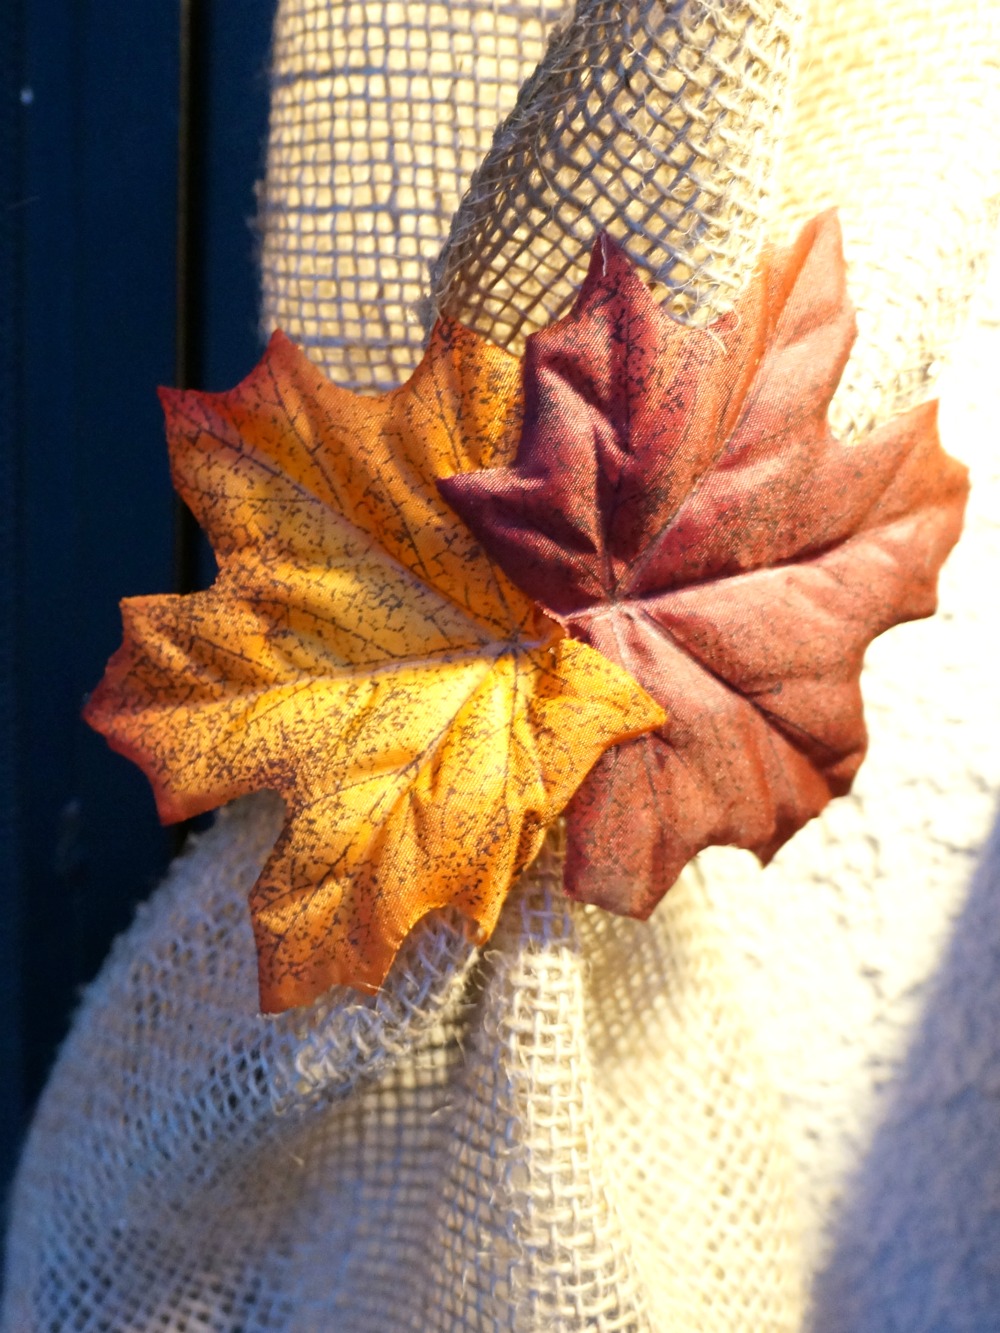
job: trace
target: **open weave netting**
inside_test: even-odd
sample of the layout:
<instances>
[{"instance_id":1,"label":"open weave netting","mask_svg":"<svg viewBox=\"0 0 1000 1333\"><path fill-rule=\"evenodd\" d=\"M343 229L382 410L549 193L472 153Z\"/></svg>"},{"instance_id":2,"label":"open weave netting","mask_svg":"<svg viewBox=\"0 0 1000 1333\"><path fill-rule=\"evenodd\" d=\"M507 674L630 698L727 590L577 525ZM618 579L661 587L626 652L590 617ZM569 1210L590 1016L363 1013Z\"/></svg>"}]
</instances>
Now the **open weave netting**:
<instances>
[{"instance_id":1,"label":"open weave netting","mask_svg":"<svg viewBox=\"0 0 1000 1333\"><path fill-rule=\"evenodd\" d=\"M1000 410L988 362L1000 353L1000 299L946 382L945 443L974 464L969 532L944 573L941 615L877 641L864 679L873 749L854 792L796 837L765 872L735 850L703 854L646 924L571 904L560 895L557 837L514 891L490 944L476 951L458 920L435 916L416 930L377 998L334 990L310 1008L259 1018L247 895L281 823L279 804L267 794L234 805L181 856L87 993L36 1116L12 1199L4 1333L58 1330L351 1333L452 1330L750 1333L988 1333L1000 1308L1000 1121L994 1097L1000 1078L999 850L969 884L1000 790L1000 704L989 664L992 622L977 569L1000 553L1000 468L987 424ZM510 346L567 307L597 228L618 234L678 318L703 323L733 300L767 230L781 237L831 202L840 205L861 334L834 408L848 436L928 393L984 272L1000 190L1000 147L978 129L1000 113L1000 7L990 4L797 5L784 0L684 3L367 3L279 0L275 31L271 130L260 210L265 327L280 323L334 379L365 391L397 383L417 362L431 312L444 309Z\"/></svg>"}]
</instances>

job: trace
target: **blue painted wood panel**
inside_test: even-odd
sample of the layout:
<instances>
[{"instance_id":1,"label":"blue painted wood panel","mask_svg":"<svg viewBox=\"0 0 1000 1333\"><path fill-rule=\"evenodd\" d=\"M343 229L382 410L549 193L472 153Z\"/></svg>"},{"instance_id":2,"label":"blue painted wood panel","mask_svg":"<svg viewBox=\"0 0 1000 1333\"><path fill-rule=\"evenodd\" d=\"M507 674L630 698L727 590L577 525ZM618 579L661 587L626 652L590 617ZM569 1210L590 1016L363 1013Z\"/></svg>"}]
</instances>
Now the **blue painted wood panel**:
<instances>
[{"instance_id":1,"label":"blue painted wood panel","mask_svg":"<svg viewBox=\"0 0 1000 1333\"><path fill-rule=\"evenodd\" d=\"M44 1079L80 987L96 973L110 943L163 872L171 849L143 777L78 721L82 702L120 640L118 598L176 586L175 520L156 385L174 383L178 327L187 327L194 350L187 367L191 384L220 389L243 377L258 356L253 184L262 171L267 105L266 63L274 0L193 0L194 141L184 162L178 159L181 4L114 5L91 0L16 0L3 66L2 203L4 214L0 294L5 310L0 361L0 555L0 673L0 833L4 833L4 909L0 931L3 1082L0 1086L0 1170L9 1169L18 1127ZM194 243L177 282L178 173L192 187Z\"/></svg>"}]
</instances>

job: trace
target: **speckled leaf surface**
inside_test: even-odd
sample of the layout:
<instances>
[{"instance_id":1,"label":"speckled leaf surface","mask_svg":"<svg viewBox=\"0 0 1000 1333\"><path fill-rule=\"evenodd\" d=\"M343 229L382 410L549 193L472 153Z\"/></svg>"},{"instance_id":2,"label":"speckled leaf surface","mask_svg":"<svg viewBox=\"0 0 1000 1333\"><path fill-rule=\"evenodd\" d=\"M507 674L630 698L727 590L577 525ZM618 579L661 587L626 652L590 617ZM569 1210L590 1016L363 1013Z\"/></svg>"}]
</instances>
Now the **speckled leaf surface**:
<instances>
[{"instance_id":1,"label":"speckled leaf surface","mask_svg":"<svg viewBox=\"0 0 1000 1333\"><path fill-rule=\"evenodd\" d=\"M848 448L837 441L827 425L827 410L856 334L836 217L827 213L811 223L788 252L768 252L735 310L707 330L683 329L663 313L626 258L606 237L600 240L572 315L530 338L525 358L525 430L514 465L444 480L441 491L509 576L576 637L626 669L666 708L665 726L605 752L569 807L566 885L570 895L634 916L647 916L691 856L713 843L748 848L765 861L834 796L847 792L867 747L859 679L866 645L890 626L934 611L938 569L960 533L967 488L966 470L940 450L934 403L916 409Z\"/></svg>"},{"instance_id":2,"label":"speckled leaf surface","mask_svg":"<svg viewBox=\"0 0 1000 1333\"><path fill-rule=\"evenodd\" d=\"M520 362L462 327L442 321L410 382L380 397L362 397L332 386L291 342L277 333L255 372L229 394L163 391L175 486L209 535L220 566L213 588L189 596L136 597L123 603L124 641L86 707L86 720L147 772L164 821L183 819L255 790L276 789L285 800L287 822L249 899L258 949L262 1009L270 1012L306 1003L335 983L377 989L405 935L426 912L452 904L488 936L511 883L604 748L662 723L663 713L621 666L563 632L499 571L437 494L437 478L511 460L521 426Z\"/></svg>"}]
</instances>

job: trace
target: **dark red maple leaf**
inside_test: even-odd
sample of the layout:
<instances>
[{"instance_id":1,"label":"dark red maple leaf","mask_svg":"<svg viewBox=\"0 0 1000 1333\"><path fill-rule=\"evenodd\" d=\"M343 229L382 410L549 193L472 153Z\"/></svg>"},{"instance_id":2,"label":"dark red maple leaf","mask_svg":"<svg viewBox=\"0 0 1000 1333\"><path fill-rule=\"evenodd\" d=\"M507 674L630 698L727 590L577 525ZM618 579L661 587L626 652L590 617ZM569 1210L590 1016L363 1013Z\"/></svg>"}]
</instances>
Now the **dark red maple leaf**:
<instances>
[{"instance_id":1,"label":"dark red maple leaf","mask_svg":"<svg viewBox=\"0 0 1000 1333\"><path fill-rule=\"evenodd\" d=\"M624 255L605 237L599 240L574 311L529 340L525 361L525 426L514 466L461 474L440 483L443 494L509 576L567 629L628 670L669 713L665 728L607 750L569 805L566 889L572 896L635 916L647 916L693 854L713 843L749 848L765 863L794 832L850 786L867 746L859 681L864 651L874 637L894 624L933 613L938 569L959 535L967 487L966 469L939 448L935 403L921 406L848 448L832 437L826 414L855 335L837 220L832 212L813 221L790 251L768 252L735 310L706 331L681 328L661 310Z\"/></svg>"}]
</instances>

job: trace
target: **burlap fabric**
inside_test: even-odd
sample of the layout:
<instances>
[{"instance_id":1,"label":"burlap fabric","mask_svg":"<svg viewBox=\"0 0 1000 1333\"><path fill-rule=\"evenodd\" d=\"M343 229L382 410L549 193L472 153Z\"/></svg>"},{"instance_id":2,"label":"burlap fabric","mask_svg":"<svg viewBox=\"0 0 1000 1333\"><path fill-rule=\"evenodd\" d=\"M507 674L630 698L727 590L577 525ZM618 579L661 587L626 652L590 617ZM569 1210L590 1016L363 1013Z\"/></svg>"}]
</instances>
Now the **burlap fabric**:
<instances>
[{"instance_id":1,"label":"burlap fabric","mask_svg":"<svg viewBox=\"0 0 1000 1333\"><path fill-rule=\"evenodd\" d=\"M1000 785L987 716L993 686L974 564L997 540L996 471L982 455L970 534L945 576L943 620L898 631L874 650L867 680L874 748L856 792L799 836L764 874L738 852L704 856L645 926L568 905L557 895L558 847L551 847L513 896L491 945L476 954L458 923L439 918L420 929L376 1001L335 992L310 1009L266 1021L255 1017L252 947L244 900L281 817L266 796L235 807L180 860L90 989L41 1106L16 1185L4 1329L371 1330L375 1329L870 1330L992 1327L990 1190L957 1206L940 1171L932 1203L894 1155L881 1201L843 1193L893 1087L901 1101L884 1119L892 1142L906 1143L908 1081L893 1082ZM337 378L363 388L392 382L417 359L429 297L510 343L563 307L595 224L612 222L684 318L703 319L738 286L769 217L779 230L833 200L841 204L863 332L836 405L848 431L925 390L981 267L999 178L996 148L974 131L997 107L998 18L993 6L817 6L801 32L788 4L580 4L515 107L516 94L560 5L360 5L282 0L276 22L274 110L262 215L265 320L278 320ZM937 1151L969 1134L960 1110L1000 1066L997 1038L930 1044L949 1077L923 1077L915 1094ZM914 1297L906 1227L930 1212L976 1223L927 1251L920 1299ZM431 289L429 266L447 239L451 213L500 113L513 109L455 220ZM956 1289L952 1256L963 1244L968 1279ZM803 1284L818 1271L817 1301L806 1315Z\"/></svg>"},{"instance_id":2,"label":"burlap fabric","mask_svg":"<svg viewBox=\"0 0 1000 1333\"><path fill-rule=\"evenodd\" d=\"M475 0L327 2L280 4L273 47L270 152L260 203L264 326L280 327L301 343L336 382L352 388L387 388L405 378L419 358L425 340L429 306L428 265L439 253L451 217L501 118L511 110L519 88L540 63L549 31L568 10L567 0L535 0L498 4Z\"/></svg>"}]
</instances>

